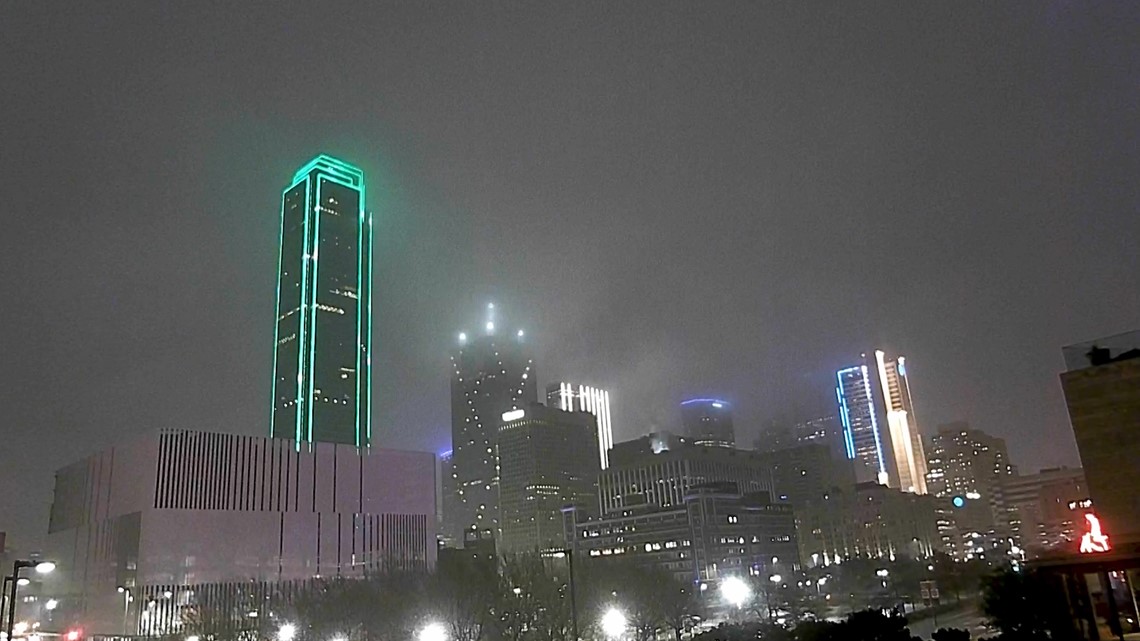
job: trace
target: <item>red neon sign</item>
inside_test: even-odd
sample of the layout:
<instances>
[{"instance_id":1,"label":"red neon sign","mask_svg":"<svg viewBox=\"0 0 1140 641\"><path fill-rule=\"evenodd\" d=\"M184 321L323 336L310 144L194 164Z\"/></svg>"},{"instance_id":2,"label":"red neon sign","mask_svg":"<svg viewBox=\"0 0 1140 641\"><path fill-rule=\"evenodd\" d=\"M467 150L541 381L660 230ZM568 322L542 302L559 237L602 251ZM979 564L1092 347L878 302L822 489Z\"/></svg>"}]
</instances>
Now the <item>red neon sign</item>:
<instances>
[{"instance_id":1,"label":"red neon sign","mask_svg":"<svg viewBox=\"0 0 1140 641\"><path fill-rule=\"evenodd\" d=\"M1086 513L1085 518L1088 523L1088 531L1082 535L1079 551L1082 553L1098 553L1111 551L1111 547L1108 536L1102 532L1100 523L1098 517L1090 513Z\"/></svg>"}]
</instances>

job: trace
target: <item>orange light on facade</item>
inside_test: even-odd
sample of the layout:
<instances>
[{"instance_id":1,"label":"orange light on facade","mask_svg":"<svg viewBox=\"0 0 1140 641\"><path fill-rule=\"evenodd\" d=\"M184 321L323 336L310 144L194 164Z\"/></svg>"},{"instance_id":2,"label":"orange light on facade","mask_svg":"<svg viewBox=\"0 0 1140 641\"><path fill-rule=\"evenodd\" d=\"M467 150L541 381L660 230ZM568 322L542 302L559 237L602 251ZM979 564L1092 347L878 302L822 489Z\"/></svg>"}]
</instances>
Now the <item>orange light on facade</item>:
<instances>
[{"instance_id":1,"label":"orange light on facade","mask_svg":"<svg viewBox=\"0 0 1140 641\"><path fill-rule=\"evenodd\" d=\"M1088 531L1082 535L1079 551L1082 553L1098 553L1111 551L1111 547L1108 536L1102 532L1099 518L1090 513L1086 513L1085 518L1088 523Z\"/></svg>"}]
</instances>

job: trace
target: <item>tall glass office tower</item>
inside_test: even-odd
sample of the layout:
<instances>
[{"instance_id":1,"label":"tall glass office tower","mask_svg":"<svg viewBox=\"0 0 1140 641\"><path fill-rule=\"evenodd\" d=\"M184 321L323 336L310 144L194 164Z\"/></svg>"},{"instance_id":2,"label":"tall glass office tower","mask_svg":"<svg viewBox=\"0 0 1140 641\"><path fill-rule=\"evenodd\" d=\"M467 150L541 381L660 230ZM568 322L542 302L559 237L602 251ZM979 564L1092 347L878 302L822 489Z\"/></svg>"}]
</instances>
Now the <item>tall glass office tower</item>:
<instances>
[{"instance_id":1,"label":"tall glass office tower","mask_svg":"<svg viewBox=\"0 0 1140 641\"><path fill-rule=\"evenodd\" d=\"M843 430L844 445L847 457L854 462L857 482L876 482L885 486L888 482L887 464L884 455L872 379L867 365L863 364L842 369L837 372L837 384L836 393Z\"/></svg>"},{"instance_id":2,"label":"tall glass office tower","mask_svg":"<svg viewBox=\"0 0 1140 641\"><path fill-rule=\"evenodd\" d=\"M271 435L300 442L333 442L365 447L371 442L371 350L372 220L365 208L365 180L361 169L322 154L298 170L282 196Z\"/></svg>"},{"instance_id":3,"label":"tall glass office tower","mask_svg":"<svg viewBox=\"0 0 1140 641\"><path fill-rule=\"evenodd\" d=\"M499 527L499 462L496 450L499 433L504 423L519 418L537 399L536 370L530 347L525 341L523 331L497 333L493 305L489 305L485 333L477 335L460 334L458 347L451 354L452 486L455 493L451 503L452 509L444 514L445 534L457 541L488 530L495 532Z\"/></svg>"},{"instance_id":4,"label":"tall glass office tower","mask_svg":"<svg viewBox=\"0 0 1140 641\"><path fill-rule=\"evenodd\" d=\"M927 462L920 433L914 413L904 356L889 360L883 350L875 350L873 358L863 354L861 363L838 371L836 391L847 457L855 462L857 482L874 481L909 493L926 494Z\"/></svg>"}]
</instances>

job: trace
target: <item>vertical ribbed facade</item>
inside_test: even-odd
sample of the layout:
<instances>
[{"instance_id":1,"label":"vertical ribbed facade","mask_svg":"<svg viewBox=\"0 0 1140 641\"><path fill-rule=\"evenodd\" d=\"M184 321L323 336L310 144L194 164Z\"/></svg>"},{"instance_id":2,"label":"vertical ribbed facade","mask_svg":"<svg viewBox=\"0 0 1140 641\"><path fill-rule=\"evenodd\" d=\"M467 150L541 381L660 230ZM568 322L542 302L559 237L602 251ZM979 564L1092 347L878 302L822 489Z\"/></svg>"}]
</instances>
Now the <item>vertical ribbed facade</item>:
<instances>
[{"instance_id":1,"label":"vertical ribbed facade","mask_svg":"<svg viewBox=\"0 0 1140 641\"><path fill-rule=\"evenodd\" d=\"M237 598L219 585L264 585L269 592L284 590L287 584L325 577L358 577L390 567L429 569L435 562L435 463L433 454L377 449L360 450L352 446L328 443L300 444L287 440L231 434L165 430L94 455L57 472L48 548L61 567L52 593L61 596L61 615L89 621L90 632L115 633L138 630L149 634L170 631L154 617L200 604L201 595L217 593L219 600ZM118 586L130 587L135 598L126 618Z\"/></svg>"},{"instance_id":2,"label":"vertical ribbed facade","mask_svg":"<svg viewBox=\"0 0 1140 641\"><path fill-rule=\"evenodd\" d=\"M619 513L628 508L647 505L659 508L669 508L683 505L685 496L694 487L705 483L722 482L733 483L741 494L771 492L771 474L763 457L757 453L718 447L683 445L655 453L648 451L640 454L616 456L611 467L601 473L598 480L601 514L606 515Z\"/></svg>"}]
</instances>

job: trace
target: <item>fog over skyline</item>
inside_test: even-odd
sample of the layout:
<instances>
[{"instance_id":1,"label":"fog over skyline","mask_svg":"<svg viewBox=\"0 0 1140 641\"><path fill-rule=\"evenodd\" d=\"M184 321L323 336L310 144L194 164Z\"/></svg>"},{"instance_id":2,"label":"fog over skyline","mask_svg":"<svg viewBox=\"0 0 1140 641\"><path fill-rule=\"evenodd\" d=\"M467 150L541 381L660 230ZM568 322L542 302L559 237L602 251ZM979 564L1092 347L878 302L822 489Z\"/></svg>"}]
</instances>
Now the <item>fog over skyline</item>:
<instances>
[{"instance_id":1,"label":"fog over skyline","mask_svg":"<svg viewBox=\"0 0 1140 641\"><path fill-rule=\"evenodd\" d=\"M962 420L1008 441L1013 462L1024 470L1079 464L1058 380L1062 345L1140 328L1140 5L1053 3L593 3L518 5L503 2L231 5L8 3L0 8L0 141L0 438L0 525L21 545L45 534L53 472L131 435L166 427L268 434L280 194L295 170L320 152L362 167L375 217L374 440L381 446L440 452L449 442L448 354L461 331L478 332L488 301L495 302L503 331L523 328L534 346L540 387L564 379L610 390L616 441L680 426L679 401L712 394L733 403L739 443L749 447L763 420L833 409L835 369L878 347L905 355L918 419L927 436L941 423Z\"/></svg>"}]
</instances>

